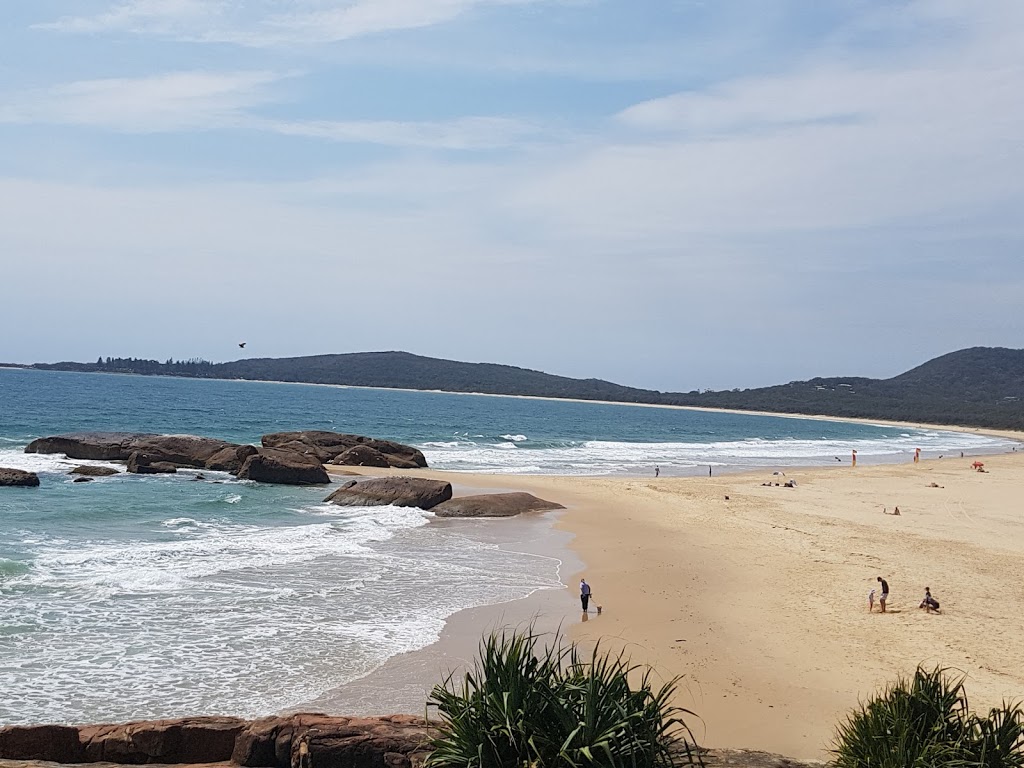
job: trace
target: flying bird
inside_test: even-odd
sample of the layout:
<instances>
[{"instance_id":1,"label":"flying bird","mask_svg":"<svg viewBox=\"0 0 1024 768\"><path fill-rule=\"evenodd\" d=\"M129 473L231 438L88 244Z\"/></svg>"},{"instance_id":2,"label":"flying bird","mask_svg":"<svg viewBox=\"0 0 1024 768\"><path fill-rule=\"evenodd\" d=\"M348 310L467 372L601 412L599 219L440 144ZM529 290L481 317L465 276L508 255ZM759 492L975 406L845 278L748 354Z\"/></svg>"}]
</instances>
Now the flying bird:
<instances>
[{"instance_id":1,"label":"flying bird","mask_svg":"<svg viewBox=\"0 0 1024 768\"><path fill-rule=\"evenodd\" d=\"M239 348L245 348L246 344L246 342L242 342L238 344Z\"/></svg>"}]
</instances>

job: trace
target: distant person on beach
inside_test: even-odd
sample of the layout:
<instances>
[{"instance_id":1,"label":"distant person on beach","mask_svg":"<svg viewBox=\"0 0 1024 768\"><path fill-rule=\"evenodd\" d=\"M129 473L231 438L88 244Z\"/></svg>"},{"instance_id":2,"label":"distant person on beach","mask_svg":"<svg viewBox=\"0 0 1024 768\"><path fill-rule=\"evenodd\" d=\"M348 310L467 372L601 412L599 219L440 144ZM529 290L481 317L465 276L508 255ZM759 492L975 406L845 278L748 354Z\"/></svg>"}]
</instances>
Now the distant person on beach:
<instances>
[{"instance_id":1,"label":"distant person on beach","mask_svg":"<svg viewBox=\"0 0 1024 768\"><path fill-rule=\"evenodd\" d=\"M713 476L712 475L712 467L713 466L709 465L709 477Z\"/></svg>"},{"instance_id":2,"label":"distant person on beach","mask_svg":"<svg viewBox=\"0 0 1024 768\"><path fill-rule=\"evenodd\" d=\"M655 468L654 473L656 478L659 477L660 473L660 467L656 465Z\"/></svg>"},{"instance_id":3,"label":"distant person on beach","mask_svg":"<svg viewBox=\"0 0 1024 768\"><path fill-rule=\"evenodd\" d=\"M876 589L872 588L869 592L868 596L869 606L869 612L873 612L874 603L875 601Z\"/></svg>"},{"instance_id":4,"label":"distant person on beach","mask_svg":"<svg viewBox=\"0 0 1024 768\"><path fill-rule=\"evenodd\" d=\"M940 606L939 602L933 598L930 592L930 587L925 587L925 594L923 599L918 608L925 608L928 613L931 613L932 611L939 612Z\"/></svg>"},{"instance_id":5,"label":"distant person on beach","mask_svg":"<svg viewBox=\"0 0 1024 768\"><path fill-rule=\"evenodd\" d=\"M887 581L878 575L877 580L881 586L881 592L879 599L880 612L886 612L886 605L889 593L889 587Z\"/></svg>"},{"instance_id":6,"label":"distant person on beach","mask_svg":"<svg viewBox=\"0 0 1024 768\"><path fill-rule=\"evenodd\" d=\"M588 607L591 594L591 586L583 579L581 579L580 586L580 592L582 608L584 612L588 612Z\"/></svg>"}]
</instances>

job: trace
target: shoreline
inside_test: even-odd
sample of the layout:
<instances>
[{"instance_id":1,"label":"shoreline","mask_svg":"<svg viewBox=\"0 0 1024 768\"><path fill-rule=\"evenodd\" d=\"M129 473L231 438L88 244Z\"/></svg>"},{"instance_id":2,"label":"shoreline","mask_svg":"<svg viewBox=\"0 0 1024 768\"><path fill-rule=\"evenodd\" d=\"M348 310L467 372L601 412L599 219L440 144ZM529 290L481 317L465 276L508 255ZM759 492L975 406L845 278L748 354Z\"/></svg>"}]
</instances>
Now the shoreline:
<instances>
[{"instance_id":1,"label":"shoreline","mask_svg":"<svg viewBox=\"0 0 1024 768\"><path fill-rule=\"evenodd\" d=\"M451 391L447 390L406 388L257 379L181 376L166 374L149 374L97 371L68 371L40 369L25 365L7 364L0 367L15 370L26 370L45 373L99 374L103 375L233 382L265 384L282 384L364 390L454 395L478 397L512 398L530 400L619 406L684 410L701 412L824 421L930 430L955 431L1002 437L1024 443L1024 431L962 425L951 425L911 422L896 420L832 416L824 414L806 414L696 406L573 398L497 393Z\"/></svg>"},{"instance_id":2,"label":"shoreline","mask_svg":"<svg viewBox=\"0 0 1024 768\"><path fill-rule=\"evenodd\" d=\"M550 589L507 605L464 610L448 618L440 640L391 664L380 680L418 671L440 683L438 660L464 660L497 617L542 611L549 626L559 616L567 637L588 647L598 640L609 650L625 649L635 662L649 664L662 679L683 675L676 704L693 710L700 719L689 722L702 746L765 750L800 759L822 759L840 719L874 690L919 665L955 667L967 674L967 694L979 710L1024 691L1024 651L1014 639L1024 633L1024 586L1014 577L1024 546L1015 499L1024 476L1024 452L983 456L988 473L973 472L966 458L923 459L921 463L785 468L798 487L764 486L766 471L733 473L712 477L502 476L429 470L417 471L469 488L524 490L567 506L552 522L578 558L578 572L562 568L566 592ZM573 584L584 573L604 614L582 623ZM881 574L894 586L887 615L866 613L866 594ZM924 584L930 584L944 610L938 617L916 609ZM882 506L902 507L902 516L882 515Z\"/></svg>"}]
</instances>

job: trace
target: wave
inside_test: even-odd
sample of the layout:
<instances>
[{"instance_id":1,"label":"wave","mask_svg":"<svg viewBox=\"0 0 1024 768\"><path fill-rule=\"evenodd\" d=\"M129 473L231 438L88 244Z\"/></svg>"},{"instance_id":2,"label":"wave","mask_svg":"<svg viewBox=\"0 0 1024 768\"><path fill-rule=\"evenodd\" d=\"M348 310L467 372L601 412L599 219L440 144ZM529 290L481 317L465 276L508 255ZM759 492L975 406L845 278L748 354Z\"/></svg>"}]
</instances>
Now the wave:
<instances>
[{"instance_id":1,"label":"wave","mask_svg":"<svg viewBox=\"0 0 1024 768\"><path fill-rule=\"evenodd\" d=\"M917 447L926 458L962 451L973 453L998 452L1010 449L1012 441L967 433L935 430L923 430L915 433L902 432L850 439L838 439L829 437L768 439L754 438L726 441L684 442L636 442L593 440L555 444L532 448L512 442L499 443L464 440L424 443L421 447L431 466L441 469L506 474L563 474L596 475L620 473L645 474L655 465L682 473L709 466L741 468L830 464L839 459L846 463L855 449L860 462L867 463L893 462L911 457Z\"/></svg>"}]
</instances>

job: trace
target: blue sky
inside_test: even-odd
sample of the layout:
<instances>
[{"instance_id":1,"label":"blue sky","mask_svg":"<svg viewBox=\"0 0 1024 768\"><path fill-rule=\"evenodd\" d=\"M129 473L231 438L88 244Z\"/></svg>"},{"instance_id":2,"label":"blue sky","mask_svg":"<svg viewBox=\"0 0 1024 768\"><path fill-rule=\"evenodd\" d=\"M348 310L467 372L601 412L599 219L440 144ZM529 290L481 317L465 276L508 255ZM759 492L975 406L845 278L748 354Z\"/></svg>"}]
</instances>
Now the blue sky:
<instances>
[{"instance_id":1,"label":"blue sky","mask_svg":"<svg viewBox=\"0 0 1024 768\"><path fill-rule=\"evenodd\" d=\"M499 362L662 389L753 386L821 375L892 375L938 354L969 345L1021 346L1024 333L1024 55L1024 3L1017 0L899 2L523 0L38 0L5 3L0 41L0 265L5 279L0 360L25 362L122 356L233 359L243 339L254 357L394 349L464 360Z\"/></svg>"}]
</instances>

